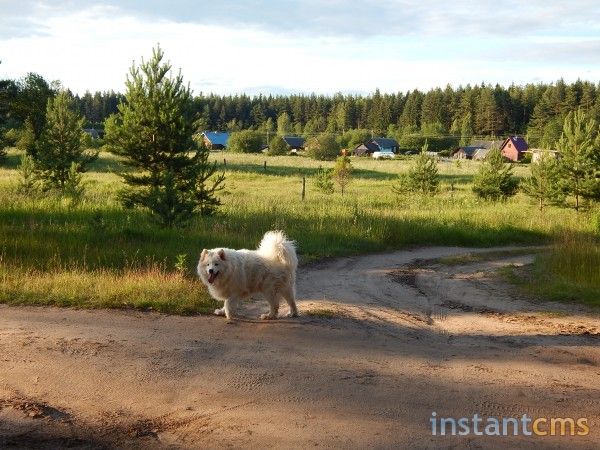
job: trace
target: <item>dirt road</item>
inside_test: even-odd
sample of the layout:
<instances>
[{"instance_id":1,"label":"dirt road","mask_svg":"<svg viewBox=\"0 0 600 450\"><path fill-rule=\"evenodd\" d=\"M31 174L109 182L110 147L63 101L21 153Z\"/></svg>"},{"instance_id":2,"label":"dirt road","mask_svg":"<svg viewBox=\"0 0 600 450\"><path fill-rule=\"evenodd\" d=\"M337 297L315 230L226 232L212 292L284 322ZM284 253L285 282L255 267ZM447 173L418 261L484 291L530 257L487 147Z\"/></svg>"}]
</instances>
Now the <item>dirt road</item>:
<instances>
[{"instance_id":1,"label":"dirt road","mask_svg":"<svg viewBox=\"0 0 600 450\"><path fill-rule=\"evenodd\" d=\"M453 265L438 263L436 258L482 251L457 248L429 248L352 258L341 258L300 268L298 284L300 319L269 322L239 321L230 325L221 317L179 317L137 312L0 307L0 448L242 448L400 448L409 446L423 448L598 448L600 436L600 316L581 307L532 302L519 297L493 273L499 266L526 264L532 256L496 255L490 260L455 260ZM438 417L522 417L587 417L590 433L586 436L432 436L430 420L434 411ZM266 306L261 301L246 304L242 314L254 319Z\"/></svg>"}]
</instances>

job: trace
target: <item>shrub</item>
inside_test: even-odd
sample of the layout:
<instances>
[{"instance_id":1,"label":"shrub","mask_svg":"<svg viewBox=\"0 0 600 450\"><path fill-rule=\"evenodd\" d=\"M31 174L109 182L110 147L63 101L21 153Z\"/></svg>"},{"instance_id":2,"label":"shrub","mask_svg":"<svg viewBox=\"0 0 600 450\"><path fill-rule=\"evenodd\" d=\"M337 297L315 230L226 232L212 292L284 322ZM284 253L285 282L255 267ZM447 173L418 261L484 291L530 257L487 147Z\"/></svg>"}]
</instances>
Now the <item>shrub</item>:
<instances>
[{"instance_id":1,"label":"shrub","mask_svg":"<svg viewBox=\"0 0 600 450\"><path fill-rule=\"evenodd\" d=\"M281 135L277 135L270 141L267 154L274 156L277 155L284 155L288 153L289 149L287 144Z\"/></svg>"},{"instance_id":2,"label":"shrub","mask_svg":"<svg viewBox=\"0 0 600 450\"><path fill-rule=\"evenodd\" d=\"M242 130L244 131L232 132L228 142L228 150L240 153L257 153L261 150L263 142L261 133L253 130Z\"/></svg>"},{"instance_id":3,"label":"shrub","mask_svg":"<svg viewBox=\"0 0 600 450\"><path fill-rule=\"evenodd\" d=\"M340 146L334 135L323 133L308 140L306 144L306 152L308 156L318 160L333 160L340 154Z\"/></svg>"},{"instance_id":4,"label":"shrub","mask_svg":"<svg viewBox=\"0 0 600 450\"><path fill-rule=\"evenodd\" d=\"M352 172L353 168L350 161L350 158L346 156L341 156L336 159L335 165L333 169L332 175L336 182L340 187L342 196L344 193L345 188L352 180Z\"/></svg>"}]
</instances>

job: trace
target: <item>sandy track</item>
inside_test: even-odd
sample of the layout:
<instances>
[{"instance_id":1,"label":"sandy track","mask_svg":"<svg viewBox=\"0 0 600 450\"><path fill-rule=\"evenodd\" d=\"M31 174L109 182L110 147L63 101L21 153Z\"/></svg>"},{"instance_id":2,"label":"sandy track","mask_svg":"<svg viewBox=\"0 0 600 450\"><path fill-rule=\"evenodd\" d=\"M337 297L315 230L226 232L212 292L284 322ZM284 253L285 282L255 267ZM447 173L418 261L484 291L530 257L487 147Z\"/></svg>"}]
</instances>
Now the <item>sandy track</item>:
<instances>
[{"instance_id":1,"label":"sandy track","mask_svg":"<svg viewBox=\"0 0 600 450\"><path fill-rule=\"evenodd\" d=\"M321 447L352 448L396 448L410 446L421 448L529 448L534 444L547 448L597 448L600 436L600 328L597 315L584 308L533 302L518 297L492 273L502 265L527 263L531 256L506 256L462 266L443 266L432 259L472 251L464 248L431 248L327 261L301 268L298 283L300 319L271 322L239 321L232 325L217 317L176 317L151 313L0 307L0 448L216 448L227 447L296 448ZM584 437L523 437L431 436L429 420L433 411L444 417L487 416L587 417L592 432ZM253 318L266 307L261 301L245 304L243 315ZM305 312L319 310L335 318L309 316Z\"/></svg>"}]
</instances>

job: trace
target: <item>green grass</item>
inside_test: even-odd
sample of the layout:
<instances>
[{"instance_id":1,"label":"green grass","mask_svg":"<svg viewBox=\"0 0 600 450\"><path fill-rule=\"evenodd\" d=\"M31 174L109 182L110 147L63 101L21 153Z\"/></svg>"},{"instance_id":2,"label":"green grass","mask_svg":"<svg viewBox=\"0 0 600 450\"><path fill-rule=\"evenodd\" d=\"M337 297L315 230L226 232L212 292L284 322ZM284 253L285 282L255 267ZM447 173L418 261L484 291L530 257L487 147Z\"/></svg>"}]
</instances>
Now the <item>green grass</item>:
<instances>
[{"instance_id":1,"label":"green grass","mask_svg":"<svg viewBox=\"0 0 600 450\"><path fill-rule=\"evenodd\" d=\"M584 237L567 234L560 237L550 250L537 255L532 267L525 271L511 270L508 277L513 280L529 294L548 300L583 303L595 307L600 307L600 241L591 237Z\"/></svg>"},{"instance_id":2,"label":"green grass","mask_svg":"<svg viewBox=\"0 0 600 450\"><path fill-rule=\"evenodd\" d=\"M409 160L376 161L368 158L353 159L355 178L344 196L322 194L314 187L310 177L320 166L331 167L334 162L319 162L300 156L272 156L216 153L211 156L226 173L226 188L222 196L223 206L217 216L197 219L184 229L162 229L143 211L122 209L116 195L123 185L117 173L126 169L118 158L103 152L84 177L87 184L86 198L80 206L72 209L64 199L50 195L27 198L15 193L18 153L9 150L8 164L0 168L0 301L12 303L69 305L79 307L125 307L150 308L167 312L187 313L209 311L215 306L193 273L201 249L223 246L234 248L254 248L266 230L282 229L297 242L302 263L330 256L348 255L418 246L445 245L486 247L508 244L544 244L567 231L586 237L595 232L592 212L578 214L571 210L550 208L540 214L532 203L521 194L503 203L494 204L477 200L471 192L471 180L478 166L476 162L467 162L458 167L449 163L439 163L443 191L434 198L411 196L398 199L390 189L393 178L408 169ZM178 255L186 255L187 274L178 273L175 266ZM307 177L306 200L301 200L302 176ZM519 176L526 175L526 167L516 167Z\"/></svg>"}]
</instances>

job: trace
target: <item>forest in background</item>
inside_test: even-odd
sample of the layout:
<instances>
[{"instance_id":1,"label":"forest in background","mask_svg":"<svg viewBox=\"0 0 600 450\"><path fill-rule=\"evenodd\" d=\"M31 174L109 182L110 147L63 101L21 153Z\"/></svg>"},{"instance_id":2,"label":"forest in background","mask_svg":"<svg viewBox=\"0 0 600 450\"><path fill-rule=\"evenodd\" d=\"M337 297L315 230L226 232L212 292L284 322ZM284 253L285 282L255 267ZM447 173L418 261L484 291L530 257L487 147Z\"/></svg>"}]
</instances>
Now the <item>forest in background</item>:
<instances>
[{"instance_id":1,"label":"forest in background","mask_svg":"<svg viewBox=\"0 0 600 450\"><path fill-rule=\"evenodd\" d=\"M427 93L416 90L408 92L382 93L378 90L368 96L336 94L330 96L311 94L283 95L230 95L200 94L193 97L189 109L195 120L197 130L238 131L244 129L254 129L267 134L275 132L308 136L326 131L340 135L359 128L373 135L394 137L399 141L411 142L411 138L441 138L440 149L459 143L466 146L473 137L504 137L510 134L525 135L531 147L552 148L560 136L564 119L569 112L581 108L592 118L600 122L600 84L579 80L573 83L565 83L562 79L553 83L503 87L483 84L430 89ZM33 123L33 130L39 129L47 100L57 89L56 85L48 82L38 75L31 73L19 80L0 80L0 125L7 129L20 127L29 118ZM104 120L117 111L117 105L125 99L122 94L111 91L74 95L75 105L86 120L88 127L103 128ZM39 120L35 116L36 108L41 112Z\"/></svg>"}]
</instances>

